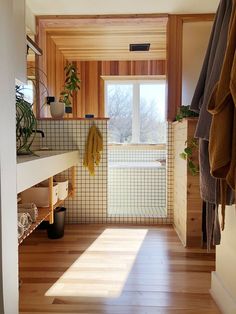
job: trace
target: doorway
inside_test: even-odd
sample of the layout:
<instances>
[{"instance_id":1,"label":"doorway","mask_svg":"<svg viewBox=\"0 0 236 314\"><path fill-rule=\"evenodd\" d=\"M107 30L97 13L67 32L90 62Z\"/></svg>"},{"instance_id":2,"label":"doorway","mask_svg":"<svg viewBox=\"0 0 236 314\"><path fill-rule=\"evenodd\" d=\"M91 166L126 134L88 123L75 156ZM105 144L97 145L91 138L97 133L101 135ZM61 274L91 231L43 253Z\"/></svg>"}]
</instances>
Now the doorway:
<instances>
[{"instance_id":1,"label":"doorway","mask_svg":"<svg viewBox=\"0 0 236 314\"><path fill-rule=\"evenodd\" d=\"M108 133L108 215L111 217L117 217L121 216L130 217L150 217L159 218L167 216L166 188L166 184L167 126L165 118L166 107L165 102L165 97L166 83L164 79L154 80L138 80L134 79L106 81L105 85L106 113L109 118Z\"/></svg>"}]
</instances>

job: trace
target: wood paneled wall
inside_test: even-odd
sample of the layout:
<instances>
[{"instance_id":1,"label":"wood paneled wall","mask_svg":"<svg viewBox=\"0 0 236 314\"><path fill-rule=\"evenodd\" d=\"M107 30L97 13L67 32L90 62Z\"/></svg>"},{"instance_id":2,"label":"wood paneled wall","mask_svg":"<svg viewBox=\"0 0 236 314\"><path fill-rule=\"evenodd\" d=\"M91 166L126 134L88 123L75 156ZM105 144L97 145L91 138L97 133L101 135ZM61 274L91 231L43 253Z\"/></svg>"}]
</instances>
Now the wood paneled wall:
<instances>
[{"instance_id":1,"label":"wood paneled wall","mask_svg":"<svg viewBox=\"0 0 236 314\"><path fill-rule=\"evenodd\" d=\"M179 155L183 152L186 146L186 140L193 138L197 123L197 119L185 119L181 122L173 122L174 148L174 226L184 246L193 247L201 247L202 227L202 201L200 196L199 181L199 176L192 176L188 170L186 160L181 159ZM198 163L198 153L196 150L193 155L194 162Z\"/></svg>"},{"instance_id":2,"label":"wood paneled wall","mask_svg":"<svg viewBox=\"0 0 236 314\"><path fill-rule=\"evenodd\" d=\"M76 65L78 70L79 76L81 80L80 89L73 97L73 114L66 116L75 118L82 117L87 113L92 114L96 117L104 117L104 79L101 77L108 76L142 76L165 75L166 71L166 64L165 60L153 60L143 61L137 60L139 61L73 61ZM46 84L49 94L59 98L60 92L63 88L65 77L64 68L67 62L67 61L55 44L51 37L44 34L46 37L46 42L44 48L44 57L41 60L39 56L39 66L46 74ZM48 112L44 108L38 112L38 117L48 117ZM44 89L42 85L40 89Z\"/></svg>"},{"instance_id":3,"label":"wood paneled wall","mask_svg":"<svg viewBox=\"0 0 236 314\"><path fill-rule=\"evenodd\" d=\"M160 61L155 61L89 61L77 62L77 69L80 74L81 82L81 90L77 94L77 117L83 117L87 113L91 113L98 117L104 117L104 81L101 77L108 76L140 76L165 75L165 61Z\"/></svg>"},{"instance_id":4,"label":"wood paneled wall","mask_svg":"<svg viewBox=\"0 0 236 314\"><path fill-rule=\"evenodd\" d=\"M97 75L157 75L166 74L167 78L167 119L172 122L175 118L177 110L181 103L182 67L182 43L183 23L193 22L210 21L214 20L214 14L188 14L168 15L167 32L167 48L163 39L166 34L166 29L167 15L146 15L94 16L85 17L81 16L66 17L60 16L41 16L37 18L37 24L38 32L36 37L36 41L42 49L44 53L43 57L38 58L37 66L50 76L47 81L44 80L45 85L47 85L51 94L55 93L58 94L63 85L62 67L57 65L61 62L65 64L65 47L67 52L68 45L61 47L55 37L58 33L58 29L65 29L80 32L82 27L84 32L88 31L87 27L90 26L89 31L97 32L97 26L102 27L101 31L105 31L108 24L111 32L111 24L124 31L122 27L125 25L125 33L127 33L127 27L132 31L134 27L141 33L154 32L153 40L162 38L162 44L159 48L167 50L167 59L158 61L149 56L149 61L134 61L102 61L105 59L98 59L101 61L84 61L80 63L81 89L74 103L74 110L73 117L82 117L86 112L93 113L99 117L103 115L104 110L103 105L103 82ZM86 52L86 47L80 48L84 51L83 60L96 60L94 56L100 54L96 51L97 46L95 44L94 50L90 48ZM38 116L47 116L46 110L38 110ZM93 51L93 58L88 59L88 52ZM52 61L52 55L57 55L57 61ZM109 60L115 60L113 55ZM55 77L57 82L52 82ZM116 39L115 44L120 43ZM55 42L59 45L57 49ZM71 55L69 61L73 60ZM86 33L89 39L90 34ZM123 57L119 60L125 60ZM115 48L117 52L117 45Z\"/></svg>"}]
</instances>

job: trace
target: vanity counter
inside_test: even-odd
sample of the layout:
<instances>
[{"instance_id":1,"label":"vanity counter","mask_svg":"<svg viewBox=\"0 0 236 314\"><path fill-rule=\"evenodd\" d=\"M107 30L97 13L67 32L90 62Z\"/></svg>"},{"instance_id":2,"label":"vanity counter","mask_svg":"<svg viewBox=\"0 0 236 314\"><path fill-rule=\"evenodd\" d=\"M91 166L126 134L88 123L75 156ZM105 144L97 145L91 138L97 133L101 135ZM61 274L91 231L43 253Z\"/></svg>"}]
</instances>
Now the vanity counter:
<instances>
[{"instance_id":1,"label":"vanity counter","mask_svg":"<svg viewBox=\"0 0 236 314\"><path fill-rule=\"evenodd\" d=\"M60 150L56 150L52 151L35 151L35 155L25 155L17 156L17 194L33 186L38 183L51 177L61 172L78 164L79 160L79 151L77 150L72 151Z\"/></svg>"}]
</instances>

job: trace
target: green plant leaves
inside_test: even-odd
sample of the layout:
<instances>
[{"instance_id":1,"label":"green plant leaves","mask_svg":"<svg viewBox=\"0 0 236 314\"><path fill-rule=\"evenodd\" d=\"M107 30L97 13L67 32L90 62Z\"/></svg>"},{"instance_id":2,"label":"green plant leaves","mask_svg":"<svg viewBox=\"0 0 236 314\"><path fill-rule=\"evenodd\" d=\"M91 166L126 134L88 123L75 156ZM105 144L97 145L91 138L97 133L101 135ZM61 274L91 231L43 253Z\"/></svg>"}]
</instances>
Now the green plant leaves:
<instances>
[{"instance_id":1,"label":"green plant leaves","mask_svg":"<svg viewBox=\"0 0 236 314\"><path fill-rule=\"evenodd\" d=\"M178 112L175 119L177 119L175 120L181 122L183 118L192 117L198 117L199 115L198 113L194 112L191 110L190 111L190 106L180 106L178 110Z\"/></svg>"},{"instance_id":2,"label":"green plant leaves","mask_svg":"<svg viewBox=\"0 0 236 314\"><path fill-rule=\"evenodd\" d=\"M184 152L187 154L185 155L192 156L192 148L190 147L186 147L184 150Z\"/></svg>"},{"instance_id":3,"label":"green plant leaves","mask_svg":"<svg viewBox=\"0 0 236 314\"><path fill-rule=\"evenodd\" d=\"M187 157L186 153L183 152L179 154L180 157L185 160L187 159Z\"/></svg>"},{"instance_id":4,"label":"green plant leaves","mask_svg":"<svg viewBox=\"0 0 236 314\"><path fill-rule=\"evenodd\" d=\"M66 77L65 81L64 90L60 93L61 97L60 96L60 101L64 102L67 107L70 106L71 106L71 102L73 95L74 90L75 92L79 90L80 88L80 82L81 82L78 76L76 67L74 64L70 63L69 64L65 66L64 70L66 71Z\"/></svg>"},{"instance_id":5,"label":"green plant leaves","mask_svg":"<svg viewBox=\"0 0 236 314\"><path fill-rule=\"evenodd\" d=\"M198 148L198 143L197 139L193 138L188 138L188 139L185 143L186 146L183 152L179 154L180 158L181 158L187 161L187 163L188 169L193 176L197 175L199 172L199 166L193 162L193 154Z\"/></svg>"}]
</instances>

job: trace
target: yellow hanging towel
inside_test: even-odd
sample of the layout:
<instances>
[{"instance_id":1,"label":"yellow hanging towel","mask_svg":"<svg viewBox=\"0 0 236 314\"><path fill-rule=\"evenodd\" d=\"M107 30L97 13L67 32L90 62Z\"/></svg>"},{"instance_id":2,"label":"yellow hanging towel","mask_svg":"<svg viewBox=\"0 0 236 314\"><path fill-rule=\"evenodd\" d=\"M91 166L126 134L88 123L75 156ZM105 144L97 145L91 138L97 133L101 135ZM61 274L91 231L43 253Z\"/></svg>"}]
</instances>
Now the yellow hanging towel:
<instances>
[{"instance_id":1,"label":"yellow hanging towel","mask_svg":"<svg viewBox=\"0 0 236 314\"><path fill-rule=\"evenodd\" d=\"M87 167L90 175L95 175L95 165L99 165L99 164L101 157L101 153L103 150L103 138L101 133L98 128L94 125L90 128L85 149L84 158L83 163L84 167Z\"/></svg>"}]
</instances>

